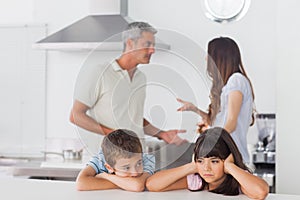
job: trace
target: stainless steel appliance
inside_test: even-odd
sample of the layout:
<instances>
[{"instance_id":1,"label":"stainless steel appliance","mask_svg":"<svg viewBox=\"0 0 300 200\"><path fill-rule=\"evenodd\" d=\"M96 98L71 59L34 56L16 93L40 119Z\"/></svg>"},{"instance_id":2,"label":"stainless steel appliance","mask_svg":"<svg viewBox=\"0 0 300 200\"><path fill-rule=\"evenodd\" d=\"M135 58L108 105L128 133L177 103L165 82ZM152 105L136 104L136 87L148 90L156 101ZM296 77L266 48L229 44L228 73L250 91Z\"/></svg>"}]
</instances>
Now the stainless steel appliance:
<instances>
[{"instance_id":1,"label":"stainless steel appliance","mask_svg":"<svg viewBox=\"0 0 300 200\"><path fill-rule=\"evenodd\" d=\"M275 114L256 114L256 123L258 130L258 141L256 145L256 148L254 152L252 152L253 163L256 169L255 168L254 174L261 177L268 182L270 188L270 192L275 193L275 180L276 148L276 144L275 139L276 131Z\"/></svg>"}]
</instances>

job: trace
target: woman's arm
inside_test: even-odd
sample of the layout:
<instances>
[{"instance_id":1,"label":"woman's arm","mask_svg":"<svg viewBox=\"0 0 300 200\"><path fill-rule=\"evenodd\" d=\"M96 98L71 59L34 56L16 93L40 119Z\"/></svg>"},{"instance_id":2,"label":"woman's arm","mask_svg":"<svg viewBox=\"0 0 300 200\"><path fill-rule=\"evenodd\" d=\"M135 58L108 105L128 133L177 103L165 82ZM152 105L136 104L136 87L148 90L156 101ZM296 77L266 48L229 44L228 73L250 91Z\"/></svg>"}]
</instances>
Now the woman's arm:
<instances>
[{"instance_id":1,"label":"woman's arm","mask_svg":"<svg viewBox=\"0 0 300 200\"><path fill-rule=\"evenodd\" d=\"M205 112L196 107L195 105L190 102L185 101L179 98L177 98L177 101L183 104L182 107L178 108L177 111L190 111L194 112L199 115L205 120L207 120L208 116L209 115Z\"/></svg>"},{"instance_id":2,"label":"woman's arm","mask_svg":"<svg viewBox=\"0 0 300 200\"><path fill-rule=\"evenodd\" d=\"M192 162L182 166L170 169L160 171L155 173L155 174L148 178L147 183L146 181L146 186L149 191L153 191L155 192L172 190L181 189L188 189L186 176L197 172L196 163Z\"/></svg>"},{"instance_id":3,"label":"woman's arm","mask_svg":"<svg viewBox=\"0 0 300 200\"><path fill-rule=\"evenodd\" d=\"M227 132L231 133L235 130L237 125L238 115L239 115L243 99L243 94L239 91L233 91L229 93L228 105L228 109L227 118L224 128Z\"/></svg>"},{"instance_id":4,"label":"woman's arm","mask_svg":"<svg viewBox=\"0 0 300 200\"><path fill-rule=\"evenodd\" d=\"M232 154L230 154L224 163L224 167L225 173L231 174L239 183L241 187L242 192L250 198L253 199L259 199L257 200L265 199L268 194L269 190L269 187L267 183L262 179L240 168L234 164Z\"/></svg>"},{"instance_id":5,"label":"woman's arm","mask_svg":"<svg viewBox=\"0 0 300 200\"><path fill-rule=\"evenodd\" d=\"M96 177L106 180L125 190L129 191L138 192L144 191L147 178L151 175L145 171L141 176L135 177L121 177L113 174L103 173L97 175Z\"/></svg>"},{"instance_id":6,"label":"woman's arm","mask_svg":"<svg viewBox=\"0 0 300 200\"><path fill-rule=\"evenodd\" d=\"M119 188L118 186L109 181L105 179L96 177L96 171L90 166L88 166L83 169L82 169L77 177L76 182L76 186L77 190L83 191L90 190L97 190L114 189Z\"/></svg>"},{"instance_id":7,"label":"woman's arm","mask_svg":"<svg viewBox=\"0 0 300 200\"><path fill-rule=\"evenodd\" d=\"M201 116L202 120L201 124L203 124L200 126L206 126L206 127L210 125L211 125L210 119L209 118L208 113L205 112L200 109L190 102L185 101L181 99L177 98L177 101L183 104L182 107L178 108L177 111L190 111L194 112L200 116Z\"/></svg>"}]
</instances>

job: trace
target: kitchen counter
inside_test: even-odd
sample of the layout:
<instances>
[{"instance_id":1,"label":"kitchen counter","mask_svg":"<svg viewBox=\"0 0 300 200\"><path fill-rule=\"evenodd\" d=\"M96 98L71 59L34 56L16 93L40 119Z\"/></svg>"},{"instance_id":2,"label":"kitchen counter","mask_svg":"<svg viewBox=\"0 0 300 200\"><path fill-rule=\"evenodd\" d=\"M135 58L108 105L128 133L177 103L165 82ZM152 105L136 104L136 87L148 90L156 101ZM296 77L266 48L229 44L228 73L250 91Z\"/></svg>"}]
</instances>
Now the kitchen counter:
<instances>
[{"instance_id":1,"label":"kitchen counter","mask_svg":"<svg viewBox=\"0 0 300 200\"><path fill-rule=\"evenodd\" d=\"M167 199L174 200L179 199L200 200L198 199L213 200L233 199L246 200L250 199L244 195L234 196L226 196L210 193L205 191L199 192L191 192L187 190L181 190L166 192L140 192L140 193L124 191L119 189L115 190L91 191L77 191L75 187L75 182L61 181L35 180L29 179L7 178L2 178L0 181L1 192L0 195L2 200L7 199L11 200L28 199L34 200L36 199L51 200L56 199L61 200L59 199L67 200L65 199L84 200L114 199L135 200L145 199L150 200ZM300 196L293 195L275 194L269 194L266 200L300 200Z\"/></svg>"},{"instance_id":2,"label":"kitchen counter","mask_svg":"<svg viewBox=\"0 0 300 200\"><path fill-rule=\"evenodd\" d=\"M57 162L53 162L33 161L29 161L31 162L24 163L20 163L14 166L13 165L12 175L16 177L35 178L41 179L62 180L66 180L75 181L76 178L81 169L84 167L84 163L80 162L73 161L71 162L62 162L64 161Z\"/></svg>"}]
</instances>

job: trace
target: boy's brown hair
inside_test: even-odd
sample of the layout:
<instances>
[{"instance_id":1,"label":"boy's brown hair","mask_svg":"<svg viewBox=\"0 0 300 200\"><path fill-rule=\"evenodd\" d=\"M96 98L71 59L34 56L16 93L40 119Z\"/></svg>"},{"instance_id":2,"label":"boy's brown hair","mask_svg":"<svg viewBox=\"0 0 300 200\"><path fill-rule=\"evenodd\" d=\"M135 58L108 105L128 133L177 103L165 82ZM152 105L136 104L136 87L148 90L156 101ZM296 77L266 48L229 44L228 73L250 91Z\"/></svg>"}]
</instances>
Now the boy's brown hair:
<instances>
[{"instance_id":1,"label":"boy's brown hair","mask_svg":"<svg viewBox=\"0 0 300 200\"><path fill-rule=\"evenodd\" d=\"M105 160L109 165L113 167L116 163L116 160L122 158L130 158L136 154L138 153L141 154L142 152L142 146L140 141L137 135L132 131L124 129L117 129L104 137L101 147L104 155Z\"/></svg>"}]
</instances>

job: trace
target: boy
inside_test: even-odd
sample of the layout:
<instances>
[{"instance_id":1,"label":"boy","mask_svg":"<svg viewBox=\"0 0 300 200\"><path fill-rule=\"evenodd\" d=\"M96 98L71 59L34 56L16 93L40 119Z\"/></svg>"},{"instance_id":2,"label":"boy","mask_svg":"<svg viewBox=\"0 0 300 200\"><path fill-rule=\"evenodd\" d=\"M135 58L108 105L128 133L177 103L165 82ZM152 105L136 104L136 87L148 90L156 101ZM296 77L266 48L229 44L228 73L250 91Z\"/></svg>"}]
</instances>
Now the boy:
<instances>
[{"instance_id":1,"label":"boy","mask_svg":"<svg viewBox=\"0 0 300 200\"><path fill-rule=\"evenodd\" d=\"M89 161L87 165L79 174L76 181L77 190L100 190L121 188L125 190L139 192L144 191L146 179L154 173L155 163L155 159L153 155L149 155L143 154L140 140L134 132L124 129L118 129L109 134L104 137L101 147L102 149L97 156L95 156Z\"/></svg>"}]
</instances>

